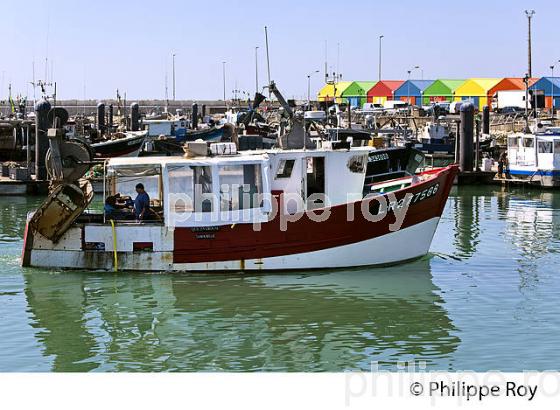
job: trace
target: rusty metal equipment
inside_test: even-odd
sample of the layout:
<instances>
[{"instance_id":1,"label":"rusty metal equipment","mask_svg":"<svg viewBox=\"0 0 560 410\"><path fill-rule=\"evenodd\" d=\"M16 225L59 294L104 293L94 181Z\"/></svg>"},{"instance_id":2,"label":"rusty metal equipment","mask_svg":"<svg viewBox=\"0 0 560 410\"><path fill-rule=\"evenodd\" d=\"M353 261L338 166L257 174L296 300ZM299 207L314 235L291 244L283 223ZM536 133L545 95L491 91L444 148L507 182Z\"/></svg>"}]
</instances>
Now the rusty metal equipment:
<instances>
[{"instance_id":1,"label":"rusty metal equipment","mask_svg":"<svg viewBox=\"0 0 560 410\"><path fill-rule=\"evenodd\" d=\"M91 183L85 180L81 180L76 184L64 184L58 185L52 190L47 198L40 207L34 214L29 223L30 228L35 232L37 232L54 243L58 242L63 235L88 206L93 198L93 189Z\"/></svg>"}]
</instances>

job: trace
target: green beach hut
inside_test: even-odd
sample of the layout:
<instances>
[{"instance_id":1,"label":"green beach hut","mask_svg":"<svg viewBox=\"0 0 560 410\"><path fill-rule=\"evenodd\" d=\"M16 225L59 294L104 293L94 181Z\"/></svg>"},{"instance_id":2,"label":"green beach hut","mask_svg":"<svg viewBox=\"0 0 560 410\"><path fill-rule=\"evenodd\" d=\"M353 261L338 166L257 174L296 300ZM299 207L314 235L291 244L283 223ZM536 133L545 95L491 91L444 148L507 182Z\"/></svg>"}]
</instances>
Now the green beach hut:
<instances>
[{"instance_id":1,"label":"green beach hut","mask_svg":"<svg viewBox=\"0 0 560 410\"><path fill-rule=\"evenodd\" d=\"M425 89L423 95L423 104L426 105L432 102L445 101L453 101L456 89L460 87L467 80L463 79L438 79Z\"/></svg>"},{"instance_id":2,"label":"green beach hut","mask_svg":"<svg viewBox=\"0 0 560 410\"><path fill-rule=\"evenodd\" d=\"M343 99L347 101L353 108L357 107L361 107L366 102L367 96L367 91L373 87L378 82L374 81L353 81L342 93Z\"/></svg>"}]
</instances>

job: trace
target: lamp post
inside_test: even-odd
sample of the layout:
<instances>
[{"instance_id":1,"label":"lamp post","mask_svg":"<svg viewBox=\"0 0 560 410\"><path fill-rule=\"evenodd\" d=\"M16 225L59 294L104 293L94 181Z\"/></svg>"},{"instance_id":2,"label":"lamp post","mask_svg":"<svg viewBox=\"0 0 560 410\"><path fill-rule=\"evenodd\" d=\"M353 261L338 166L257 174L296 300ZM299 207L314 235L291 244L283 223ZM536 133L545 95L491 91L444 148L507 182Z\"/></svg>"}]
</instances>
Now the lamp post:
<instances>
[{"instance_id":1,"label":"lamp post","mask_svg":"<svg viewBox=\"0 0 560 410\"><path fill-rule=\"evenodd\" d=\"M255 75L256 89L256 93L260 92L259 91L258 78L258 51L259 47L257 46L255 46Z\"/></svg>"},{"instance_id":2,"label":"lamp post","mask_svg":"<svg viewBox=\"0 0 560 410\"><path fill-rule=\"evenodd\" d=\"M409 106L410 104L410 85L411 73L415 70L421 68L417 65L407 71L408 75L407 88L407 102Z\"/></svg>"},{"instance_id":3,"label":"lamp post","mask_svg":"<svg viewBox=\"0 0 560 410\"><path fill-rule=\"evenodd\" d=\"M551 90L552 98L552 102L551 107L552 117L554 117L555 103L554 98L554 83L552 80L551 84L552 84ZM550 66L551 72L551 78L554 79L554 69L556 64L559 63L560 63L560 60L558 60L558 61Z\"/></svg>"},{"instance_id":4,"label":"lamp post","mask_svg":"<svg viewBox=\"0 0 560 410\"><path fill-rule=\"evenodd\" d=\"M379 63L378 70L378 81L381 81L382 63L382 40L384 37L384 35L380 35L379 38L379 54L378 65Z\"/></svg>"},{"instance_id":5,"label":"lamp post","mask_svg":"<svg viewBox=\"0 0 560 410\"><path fill-rule=\"evenodd\" d=\"M523 81L525 85L525 128L524 132L527 134L531 133L530 132L529 124L528 109L528 99L529 91L528 93L530 75L526 72L524 79L523 77Z\"/></svg>"},{"instance_id":6,"label":"lamp post","mask_svg":"<svg viewBox=\"0 0 560 410\"><path fill-rule=\"evenodd\" d=\"M226 73L225 69L226 63L225 61L222 62L223 86L223 96L224 104L226 101Z\"/></svg>"},{"instance_id":7,"label":"lamp post","mask_svg":"<svg viewBox=\"0 0 560 410\"><path fill-rule=\"evenodd\" d=\"M319 72L319 70L315 70L307 75L307 101L308 109L310 106L310 80L312 75Z\"/></svg>"},{"instance_id":8,"label":"lamp post","mask_svg":"<svg viewBox=\"0 0 560 410\"><path fill-rule=\"evenodd\" d=\"M554 84L555 83L551 82L552 85L551 90L552 98L551 109L552 117L554 117ZM554 76L554 72L555 64L554 64L550 66L551 72L551 77L553 80Z\"/></svg>"},{"instance_id":9,"label":"lamp post","mask_svg":"<svg viewBox=\"0 0 560 410\"><path fill-rule=\"evenodd\" d=\"M536 11L532 10L525 10L525 13L527 17L528 21L528 71L527 73L530 78L532 77L532 53L531 32L531 21Z\"/></svg>"}]
</instances>

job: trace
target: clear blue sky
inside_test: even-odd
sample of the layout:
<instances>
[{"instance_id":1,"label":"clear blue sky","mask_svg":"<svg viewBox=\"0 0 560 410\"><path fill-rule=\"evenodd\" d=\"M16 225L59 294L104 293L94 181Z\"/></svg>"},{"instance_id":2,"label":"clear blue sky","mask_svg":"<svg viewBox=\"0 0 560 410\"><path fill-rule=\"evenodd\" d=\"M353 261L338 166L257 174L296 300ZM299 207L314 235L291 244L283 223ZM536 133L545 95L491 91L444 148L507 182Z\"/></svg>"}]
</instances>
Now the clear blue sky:
<instances>
[{"instance_id":1,"label":"clear blue sky","mask_svg":"<svg viewBox=\"0 0 560 410\"><path fill-rule=\"evenodd\" d=\"M171 53L176 52L176 91L178 99L216 99L222 96L222 61L226 61L228 99L236 83L238 89L254 91L254 47L259 46L259 78L262 86L266 78L263 26L268 25L272 77L288 97L305 95L307 86L306 74L321 69L312 79L312 93L322 85L324 65L324 43L328 40L328 63L335 70L337 62L337 44L340 44L339 70L347 80L375 80L377 76L378 36L383 33L383 77L387 79L403 79L411 66L421 65L426 79L449 78L523 76L527 66L526 19L523 10L529 7L536 10L533 27L533 76L551 75L549 66L560 58L559 24L560 4L557 0L543 1L381 1L284 0L280 1L190 1L168 0L152 1L104 0L86 1L48 0L1 0L0 5L0 37L2 44L0 63L1 99L5 98L10 81L15 92L32 95L32 63L34 59L37 79L44 79L46 55L53 66L54 79L58 84L59 98L82 98L85 91L86 97L99 99L114 96L117 88L127 92L128 98L164 98L166 66L169 73L169 93L171 97Z\"/></svg>"}]
</instances>

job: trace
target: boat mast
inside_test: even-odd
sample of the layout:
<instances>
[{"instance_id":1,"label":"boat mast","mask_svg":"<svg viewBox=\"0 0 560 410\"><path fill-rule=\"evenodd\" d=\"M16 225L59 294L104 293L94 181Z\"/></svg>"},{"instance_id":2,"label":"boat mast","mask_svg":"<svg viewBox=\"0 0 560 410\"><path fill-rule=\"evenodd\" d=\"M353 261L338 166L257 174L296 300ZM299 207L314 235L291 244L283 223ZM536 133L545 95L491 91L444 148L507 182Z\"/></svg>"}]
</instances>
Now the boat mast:
<instances>
[{"instance_id":1,"label":"boat mast","mask_svg":"<svg viewBox=\"0 0 560 410\"><path fill-rule=\"evenodd\" d=\"M268 37L267 26L264 27L265 34L266 54L267 63L267 67L268 83L271 84L270 64L269 53ZM271 96L271 90L269 87L269 99Z\"/></svg>"}]
</instances>

